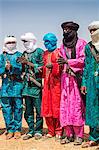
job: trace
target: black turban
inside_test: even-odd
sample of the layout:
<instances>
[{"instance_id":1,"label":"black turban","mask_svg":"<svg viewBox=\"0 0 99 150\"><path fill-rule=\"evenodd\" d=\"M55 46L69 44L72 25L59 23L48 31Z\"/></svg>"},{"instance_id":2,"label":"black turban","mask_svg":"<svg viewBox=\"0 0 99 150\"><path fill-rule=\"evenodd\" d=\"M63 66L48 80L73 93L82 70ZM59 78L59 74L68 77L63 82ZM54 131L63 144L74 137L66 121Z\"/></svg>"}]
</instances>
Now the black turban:
<instances>
[{"instance_id":1,"label":"black turban","mask_svg":"<svg viewBox=\"0 0 99 150\"><path fill-rule=\"evenodd\" d=\"M76 57L76 45L78 38L77 31L79 27L79 25L78 24L71 21L72 22L65 22L61 24L61 26L63 30L63 43L65 47L70 48L71 48L71 58L75 59ZM68 28L71 30L67 30L65 32L65 28L66 29Z\"/></svg>"},{"instance_id":2,"label":"black turban","mask_svg":"<svg viewBox=\"0 0 99 150\"><path fill-rule=\"evenodd\" d=\"M67 27L71 29L72 30L73 30L77 31L79 29L79 25L78 24L71 21L72 22L65 22L61 24L62 29L67 28Z\"/></svg>"}]
</instances>

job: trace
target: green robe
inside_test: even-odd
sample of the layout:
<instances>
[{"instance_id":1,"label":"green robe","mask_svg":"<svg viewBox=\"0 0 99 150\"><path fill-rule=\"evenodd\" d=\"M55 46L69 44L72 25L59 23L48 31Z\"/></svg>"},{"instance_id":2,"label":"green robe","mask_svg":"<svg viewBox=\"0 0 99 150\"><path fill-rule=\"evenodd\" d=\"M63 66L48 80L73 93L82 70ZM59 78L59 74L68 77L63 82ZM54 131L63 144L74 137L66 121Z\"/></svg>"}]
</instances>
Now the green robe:
<instances>
[{"instance_id":1,"label":"green robe","mask_svg":"<svg viewBox=\"0 0 99 150\"><path fill-rule=\"evenodd\" d=\"M88 125L92 128L96 128L99 129L99 64L95 59L90 49L90 47L88 43L85 48L85 65L83 75L82 82L82 86L86 86L87 90L86 99L86 125Z\"/></svg>"},{"instance_id":2,"label":"green robe","mask_svg":"<svg viewBox=\"0 0 99 150\"><path fill-rule=\"evenodd\" d=\"M33 73L35 73L36 80L40 83L42 83L42 78L40 76L38 69L39 66L40 68L43 64L42 56L43 54L43 50L41 48L37 48L34 52L30 53L26 53L27 57L28 57L28 61L34 64L34 68L32 69ZM22 94L24 96L30 96L35 98L39 98L39 96L41 93L41 88L36 85L31 81L32 82L28 82L28 76L27 76L29 72L29 66L25 66L25 71L26 75L24 79L24 88ZM25 55L24 53L23 55Z\"/></svg>"}]
</instances>

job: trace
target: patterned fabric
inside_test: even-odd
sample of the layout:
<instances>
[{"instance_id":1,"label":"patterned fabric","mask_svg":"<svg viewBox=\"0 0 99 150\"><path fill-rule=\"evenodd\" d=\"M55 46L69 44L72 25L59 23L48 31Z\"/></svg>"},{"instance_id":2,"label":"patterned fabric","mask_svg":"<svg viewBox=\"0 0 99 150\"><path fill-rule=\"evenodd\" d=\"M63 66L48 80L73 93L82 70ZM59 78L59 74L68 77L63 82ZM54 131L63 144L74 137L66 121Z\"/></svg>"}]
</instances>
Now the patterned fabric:
<instances>
[{"instance_id":1,"label":"patterned fabric","mask_svg":"<svg viewBox=\"0 0 99 150\"><path fill-rule=\"evenodd\" d=\"M29 127L29 131L28 134L35 135L33 134L38 133L42 134L43 122L43 118L40 116L41 112L41 96L39 93L39 98L27 97L25 99L26 108L24 116L27 123ZM34 120L34 106L36 110L36 123Z\"/></svg>"},{"instance_id":2,"label":"patterned fabric","mask_svg":"<svg viewBox=\"0 0 99 150\"><path fill-rule=\"evenodd\" d=\"M97 128L95 127L99 128L99 63L97 63L94 57L91 52L89 45L88 43L85 48L85 56L86 54L85 61L85 65L84 69L82 82L82 86L86 86L87 87L86 102L86 124L90 126L92 128Z\"/></svg>"},{"instance_id":3,"label":"patterned fabric","mask_svg":"<svg viewBox=\"0 0 99 150\"><path fill-rule=\"evenodd\" d=\"M74 132L76 137L80 137L83 138L84 134L84 126L78 126L80 127L76 126L68 125L64 127L65 132L67 137L73 137L74 136Z\"/></svg>"},{"instance_id":4,"label":"patterned fabric","mask_svg":"<svg viewBox=\"0 0 99 150\"><path fill-rule=\"evenodd\" d=\"M40 68L43 64L42 56L43 54L43 50L39 48L37 48L34 52L30 53L27 53L28 61L34 64L34 68L32 70L34 73L37 81L41 83L42 83L42 80L39 73L38 68L39 66ZM24 80L24 88L22 94L24 96L30 96L35 98L39 98L39 95L41 91L41 88L40 88L31 81L32 82L28 82L28 78L29 68L30 67L26 66L25 69L26 76Z\"/></svg>"},{"instance_id":5,"label":"patterned fabric","mask_svg":"<svg viewBox=\"0 0 99 150\"><path fill-rule=\"evenodd\" d=\"M19 52L17 52L13 54L7 54L9 53L3 54L1 54L0 57L0 74L2 77L2 81L1 96L4 97L21 97L22 93L22 89L23 87L22 82L20 82L21 80L22 68L21 64L17 62L17 58L20 57L21 57L22 54ZM6 61L10 61L10 62L12 66L12 67L11 71L7 72L5 67ZM6 75L6 77L3 76ZM15 79L10 79L13 78Z\"/></svg>"},{"instance_id":6,"label":"patterned fabric","mask_svg":"<svg viewBox=\"0 0 99 150\"><path fill-rule=\"evenodd\" d=\"M22 90L23 86L21 76L22 72L22 68L21 64L17 62L17 58L22 56L22 54L18 51L13 54L11 54L5 53L0 55L0 74L2 77L1 97L1 100L2 110L5 122L7 131L10 132L14 132L19 131L19 132L21 131L22 123ZM5 67L8 60L12 66L10 71L7 71Z\"/></svg>"},{"instance_id":7,"label":"patterned fabric","mask_svg":"<svg viewBox=\"0 0 99 150\"><path fill-rule=\"evenodd\" d=\"M32 135L34 135L36 133L42 133L43 121L42 117L40 116L41 110L41 103L42 89L35 84L31 81L28 81L28 74L30 74L30 71L35 74L35 79L40 83L42 83L42 79L39 73L38 68L39 66L40 68L43 64L42 56L43 54L43 50L39 48L35 49L32 53L26 53L22 55L26 55L24 56L27 57L28 61L34 64L34 68L28 67L30 66L25 66L25 70L24 70L26 74L25 78L24 79L24 87L22 95L26 98L25 99L26 108L24 116L27 123L29 127L29 131L28 133ZM34 107L36 110L36 125L34 128Z\"/></svg>"},{"instance_id":8,"label":"patterned fabric","mask_svg":"<svg viewBox=\"0 0 99 150\"><path fill-rule=\"evenodd\" d=\"M66 72L66 65L64 65L64 69L63 72L61 76L61 96L60 113L60 122L62 127L69 125L77 126L81 126L84 125L84 106L82 98L80 92L79 88L78 90L77 79L75 77L67 73ZM80 39L78 39L76 46L76 59L68 59L68 63L71 69L75 72L82 72L84 65L84 48L86 44L86 42L84 40ZM63 45L62 44L61 51L61 56L66 59L66 52ZM71 56L71 49L67 49L68 52Z\"/></svg>"},{"instance_id":9,"label":"patterned fabric","mask_svg":"<svg viewBox=\"0 0 99 150\"><path fill-rule=\"evenodd\" d=\"M3 98L2 96L1 101L2 110L5 122L7 131L10 132L14 132L18 131L19 132L21 131L22 123L22 111L23 107L22 103L22 99L20 96L19 98L17 97L12 98L6 97Z\"/></svg>"},{"instance_id":10,"label":"patterned fabric","mask_svg":"<svg viewBox=\"0 0 99 150\"><path fill-rule=\"evenodd\" d=\"M92 128L90 127L89 140L94 141L98 142L97 141L99 142L99 128Z\"/></svg>"}]
</instances>

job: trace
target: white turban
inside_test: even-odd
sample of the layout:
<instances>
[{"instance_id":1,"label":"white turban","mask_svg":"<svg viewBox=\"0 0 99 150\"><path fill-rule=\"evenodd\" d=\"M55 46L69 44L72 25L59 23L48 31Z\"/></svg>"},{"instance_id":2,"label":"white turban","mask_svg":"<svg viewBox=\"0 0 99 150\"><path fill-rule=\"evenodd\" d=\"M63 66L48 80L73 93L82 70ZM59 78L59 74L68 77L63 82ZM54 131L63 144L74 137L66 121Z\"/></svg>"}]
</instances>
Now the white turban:
<instances>
[{"instance_id":1,"label":"white turban","mask_svg":"<svg viewBox=\"0 0 99 150\"><path fill-rule=\"evenodd\" d=\"M27 32L29 33L25 33L25 34L21 36L21 40L31 41L35 40L36 42L37 40L33 33Z\"/></svg>"},{"instance_id":2,"label":"white turban","mask_svg":"<svg viewBox=\"0 0 99 150\"><path fill-rule=\"evenodd\" d=\"M29 33L25 33L25 34L21 36L21 40L24 42L23 45L24 43L24 47L25 47L27 52L29 52L29 53L34 51L37 47L37 40L33 33L27 32ZM23 41L28 41L26 42Z\"/></svg>"},{"instance_id":3,"label":"white turban","mask_svg":"<svg viewBox=\"0 0 99 150\"><path fill-rule=\"evenodd\" d=\"M13 36L7 36L6 38L5 36L4 42L3 51L8 52L6 53L14 54L17 50L16 49L16 45L17 41L15 37ZM13 42L15 43L10 43L9 45L9 42Z\"/></svg>"},{"instance_id":4,"label":"white turban","mask_svg":"<svg viewBox=\"0 0 99 150\"><path fill-rule=\"evenodd\" d=\"M99 21L93 21L88 27L89 30L96 29L95 31L91 33L92 43L95 47L97 50L98 52L99 50Z\"/></svg>"},{"instance_id":5,"label":"white turban","mask_svg":"<svg viewBox=\"0 0 99 150\"><path fill-rule=\"evenodd\" d=\"M99 21L94 21L90 24L89 24L88 28L89 30L94 29L99 29Z\"/></svg>"},{"instance_id":6,"label":"white turban","mask_svg":"<svg viewBox=\"0 0 99 150\"><path fill-rule=\"evenodd\" d=\"M7 44L9 42L17 42L16 38L13 36L7 36L6 38L5 36L4 43L5 44Z\"/></svg>"}]
</instances>

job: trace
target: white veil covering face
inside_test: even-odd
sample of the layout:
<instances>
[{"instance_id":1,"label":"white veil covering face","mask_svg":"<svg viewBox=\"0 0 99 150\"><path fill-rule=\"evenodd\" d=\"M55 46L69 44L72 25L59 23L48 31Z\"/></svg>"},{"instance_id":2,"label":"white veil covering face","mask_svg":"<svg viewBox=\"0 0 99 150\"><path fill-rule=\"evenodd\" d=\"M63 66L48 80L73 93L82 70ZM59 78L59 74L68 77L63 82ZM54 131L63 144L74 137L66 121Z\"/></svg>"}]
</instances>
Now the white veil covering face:
<instances>
[{"instance_id":1,"label":"white veil covering face","mask_svg":"<svg viewBox=\"0 0 99 150\"><path fill-rule=\"evenodd\" d=\"M91 34L92 42L93 46L94 45L98 52L99 52L99 21L93 21L88 27L89 31L94 30L92 29L97 29Z\"/></svg>"},{"instance_id":2,"label":"white veil covering face","mask_svg":"<svg viewBox=\"0 0 99 150\"><path fill-rule=\"evenodd\" d=\"M13 36L9 36L5 37L4 41L3 52L6 52L10 54L13 54L17 51L16 48L17 41L15 37Z\"/></svg>"},{"instance_id":3,"label":"white veil covering face","mask_svg":"<svg viewBox=\"0 0 99 150\"><path fill-rule=\"evenodd\" d=\"M25 33L25 34L21 36L21 40L23 41L23 44L26 50L25 51L29 53L33 52L33 50L34 52L37 47L37 40L33 33L29 32L27 33Z\"/></svg>"}]
</instances>

